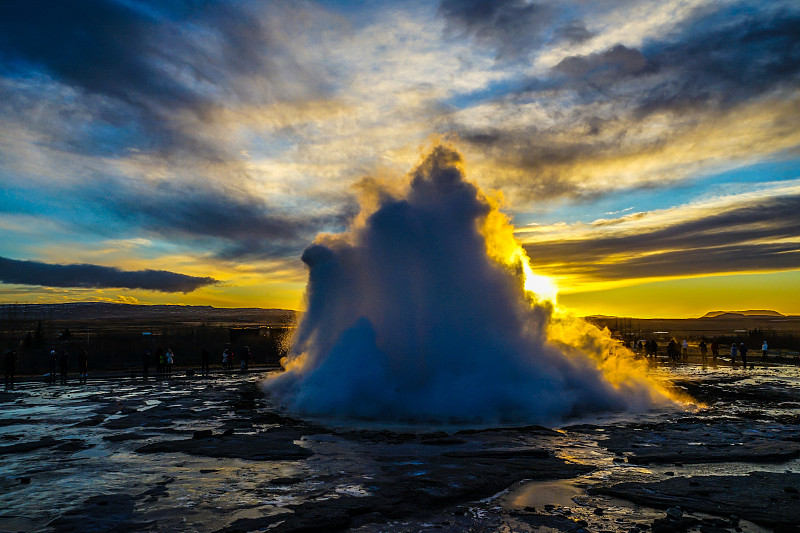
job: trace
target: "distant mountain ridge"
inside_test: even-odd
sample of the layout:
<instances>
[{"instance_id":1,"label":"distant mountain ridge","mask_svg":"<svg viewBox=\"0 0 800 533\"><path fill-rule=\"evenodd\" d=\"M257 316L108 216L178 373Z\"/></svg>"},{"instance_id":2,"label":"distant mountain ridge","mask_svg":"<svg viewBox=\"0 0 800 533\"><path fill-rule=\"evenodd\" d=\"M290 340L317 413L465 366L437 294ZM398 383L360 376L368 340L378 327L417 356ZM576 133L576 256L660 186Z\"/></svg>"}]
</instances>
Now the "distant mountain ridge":
<instances>
[{"instance_id":1,"label":"distant mountain ridge","mask_svg":"<svg viewBox=\"0 0 800 533\"><path fill-rule=\"evenodd\" d=\"M770 310L748 310L744 311L715 311L709 312L699 318L726 318L749 317L785 317L787 316L778 312Z\"/></svg>"},{"instance_id":2,"label":"distant mountain ridge","mask_svg":"<svg viewBox=\"0 0 800 533\"><path fill-rule=\"evenodd\" d=\"M170 319L180 321L218 321L272 323L288 323L294 320L297 314L294 310L258 308L217 308L210 306L172 305L152 305L97 302L76 302L72 303L44 304L0 304L0 317L20 319L59 320L95 320L118 319L136 320L149 319Z\"/></svg>"}]
</instances>

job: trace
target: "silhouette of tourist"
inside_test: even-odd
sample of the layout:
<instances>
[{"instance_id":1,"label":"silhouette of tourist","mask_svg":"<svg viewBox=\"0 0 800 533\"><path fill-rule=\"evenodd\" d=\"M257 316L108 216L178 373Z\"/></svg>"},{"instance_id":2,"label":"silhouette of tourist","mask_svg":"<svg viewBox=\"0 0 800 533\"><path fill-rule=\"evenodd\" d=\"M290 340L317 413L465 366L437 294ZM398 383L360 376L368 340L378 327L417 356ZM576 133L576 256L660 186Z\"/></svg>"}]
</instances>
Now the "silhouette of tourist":
<instances>
[{"instance_id":1,"label":"silhouette of tourist","mask_svg":"<svg viewBox=\"0 0 800 533\"><path fill-rule=\"evenodd\" d=\"M740 343L739 348L740 355L742 362L744 368L746 368L747 362L746 358L748 349L744 342Z\"/></svg>"},{"instance_id":2,"label":"silhouette of tourist","mask_svg":"<svg viewBox=\"0 0 800 533\"><path fill-rule=\"evenodd\" d=\"M165 355L166 373L169 376L171 376L173 363L174 363L174 355L172 349L168 348Z\"/></svg>"},{"instance_id":3,"label":"silhouette of tourist","mask_svg":"<svg viewBox=\"0 0 800 533\"><path fill-rule=\"evenodd\" d=\"M762 352L762 359L765 360L768 358L768 345L766 340L765 339L762 343L762 348L761 346Z\"/></svg>"},{"instance_id":4,"label":"silhouette of tourist","mask_svg":"<svg viewBox=\"0 0 800 533\"><path fill-rule=\"evenodd\" d=\"M163 374L164 367L165 361L165 355L164 350L162 346L158 346L155 353L155 360L157 367L157 374L159 375Z\"/></svg>"},{"instance_id":5,"label":"silhouette of tourist","mask_svg":"<svg viewBox=\"0 0 800 533\"><path fill-rule=\"evenodd\" d=\"M698 346L700 351L702 365L704 368L707 364L707 346L704 340L701 340Z\"/></svg>"},{"instance_id":6,"label":"silhouette of tourist","mask_svg":"<svg viewBox=\"0 0 800 533\"><path fill-rule=\"evenodd\" d=\"M79 358L79 365L80 383L86 383L88 376L88 352L84 350Z\"/></svg>"},{"instance_id":7,"label":"silhouette of tourist","mask_svg":"<svg viewBox=\"0 0 800 533\"><path fill-rule=\"evenodd\" d=\"M56 382L57 371L59 362L59 357L56 351L54 346L51 347L49 365L49 382L54 385Z\"/></svg>"},{"instance_id":8,"label":"silhouette of tourist","mask_svg":"<svg viewBox=\"0 0 800 533\"><path fill-rule=\"evenodd\" d=\"M223 370L230 370L232 366L233 354L228 346L223 351L222 358L222 362Z\"/></svg>"},{"instance_id":9,"label":"silhouette of tourist","mask_svg":"<svg viewBox=\"0 0 800 533\"><path fill-rule=\"evenodd\" d=\"M251 352L250 351L249 346L245 346L242 351L240 358L240 369L243 371L247 371L249 368L249 364L251 356Z\"/></svg>"},{"instance_id":10,"label":"silhouette of tourist","mask_svg":"<svg viewBox=\"0 0 800 533\"><path fill-rule=\"evenodd\" d=\"M677 362L680 356L678 344L675 339L671 339L667 347L667 354L670 361Z\"/></svg>"},{"instance_id":11,"label":"silhouette of tourist","mask_svg":"<svg viewBox=\"0 0 800 533\"><path fill-rule=\"evenodd\" d=\"M5 381L5 387L11 389L14 387L15 372L17 364L17 354L15 350L11 349L5 352L4 359Z\"/></svg>"},{"instance_id":12,"label":"silhouette of tourist","mask_svg":"<svg viewBox=\"0 0 800 533\"><path fill-rule=\"evenodd\" d=\"M656 340L654 339L653 338L650 342L649 350L651 354L654 359L657 358L658 350L658 344Z\"/></svg>"},{"instance_id":13,"label":"silhouette of tourist","mask_svg":"<svg viewBox=\"0 0 800 533\"><path fill-rule=\"evenodd\" d=\"M210 354L207 348L203 347L201 354L201 376L205 376L209 375Z\"/></svg>"},{"instance_id":14,"label":"silhouette of tourist","mask_svg":"<svg viewBox=\"0 0 800 533\"><path fill-rule=\"evenodd\" d=\"M61 384L66 384L68 376L68 371L70 355L68 350L65 348L61 355L59 359L59 365L61 380Z\"/></svg>"},{"instance_id":15,"label":"silhouette of tourist","mask_svg":"<svg viewBox=\"0 0 800 533\"><path fill-rule=\"evenodd\" d=\"M688 360L688 343L686 339L684 339L681 344L681 347L682 359L685 362L689 361Z\"/></svg>"},{"instance_id":16,"label":"silhouette of tourist","mask_svg":"<svg viewBox=\"0 0 800 533\"><path fill-rule=\"evenodd\" d=\"M719 345L718 343L715 339L711 344L712 357L713 363L716 367L717 361L717 359L719 355Z\"/></svg>"},{"instance_id":17,"label":"silhouette of tourist","mask_svg":"<svg viewBox=\"0 0 800 533\"><path fill-rule=\"evenodd\" d=\"M736 364L737 350L737 345L735 341L731 343L731 353L730 351L731 359L731 364L734 365Z\"/></svg>"},{"instance_id":18,"label":"silhouette of tourist","mask_svg":"<svg viewBox=\"0 0 800 533\"><path fill-rule=\"evenodd\" d=\"M146 382L149 376L149 367L151 355L149 350L145 349L142 356L142 366L143 378Z\"/></svg>"}]
</instances>

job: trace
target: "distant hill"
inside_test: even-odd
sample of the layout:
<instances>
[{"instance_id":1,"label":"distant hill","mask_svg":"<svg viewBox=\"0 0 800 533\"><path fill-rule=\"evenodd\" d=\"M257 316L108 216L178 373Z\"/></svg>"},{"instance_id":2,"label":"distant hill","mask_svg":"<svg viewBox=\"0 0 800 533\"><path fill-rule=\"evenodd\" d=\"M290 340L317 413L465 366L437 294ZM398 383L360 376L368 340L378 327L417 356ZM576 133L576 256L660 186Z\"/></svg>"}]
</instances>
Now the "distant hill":
<instances>
[{"instance_id":1,"label":"distant hill","mask_svg":"<svg viewBox=\"0 0 800 533\"><path fill-rule=\"evenodd\" d=\"M0 304L0 318L16 320L84 321L113 320L143 321L154 320L168 320L176 322L243 323L274 324L285 324L293 321L297 313L293 310L253 308L217 308L209 306L173 305L140 305L100 302L78 302L54 304Z\"/></svg>"},{"instance_id":2,"label":"distant hill","mask_svg":"<svg viewBox=\"0 0 800 533\"><path fill-rule=\"evenodd\" d=\"M786 317L782 314L771 310L748 310L744 311L714 311L706 313L702 318L723 318L727 319L745 317Z\"/></svg>"}]
</instances>

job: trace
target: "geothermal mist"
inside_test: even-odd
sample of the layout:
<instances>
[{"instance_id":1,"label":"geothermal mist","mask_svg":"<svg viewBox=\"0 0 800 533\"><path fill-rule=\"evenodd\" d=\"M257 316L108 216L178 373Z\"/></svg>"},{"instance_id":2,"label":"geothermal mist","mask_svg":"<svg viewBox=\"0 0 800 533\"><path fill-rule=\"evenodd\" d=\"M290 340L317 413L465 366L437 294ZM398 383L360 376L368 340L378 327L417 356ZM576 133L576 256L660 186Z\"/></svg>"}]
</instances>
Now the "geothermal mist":
<instances>
[{"instance_id":1,"label":"geothermal mist","mask_svg":"<svg viewBox=\"0 0 800 533\"><path fill-rule=\"evenodd\" d=\"M591 325L558 313L550 302L540 302L523 288L527 258L515 239L505 218L475 186L464 179L459 153L438 145L411 174L408 194L399 198L380 190L372 190L375 203L346 234L321 236L301 256L310 269L307 291L307 310L299 324L283 373L265 382L265 390L289 411L303 415L347 420L431 424L552 423L580 413L646 406L666 396L631 359L616 355L613 341Z\"/></svg>"}]
</instances>

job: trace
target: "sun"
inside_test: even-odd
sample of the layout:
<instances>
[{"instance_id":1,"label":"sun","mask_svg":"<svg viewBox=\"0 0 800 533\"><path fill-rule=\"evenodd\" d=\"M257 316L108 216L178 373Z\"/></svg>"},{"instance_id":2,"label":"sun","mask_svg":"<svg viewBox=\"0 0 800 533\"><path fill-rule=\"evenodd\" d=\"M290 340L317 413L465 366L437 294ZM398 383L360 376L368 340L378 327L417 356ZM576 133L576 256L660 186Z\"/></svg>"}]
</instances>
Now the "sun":
<instances>
[{"instance_id":1,"label":"sun","mask_svg":"<svg viewBox=\"0 0 800 533\"><path fill-rule=\"evenodd\" d=\"M534 273L527 260L527 258L523 258L522 262L524 277L524 289L535 294L539 299L550 300L554 305L557 301L558 288L554 280L550 277Z\"/></svg>"}]
</instances>

